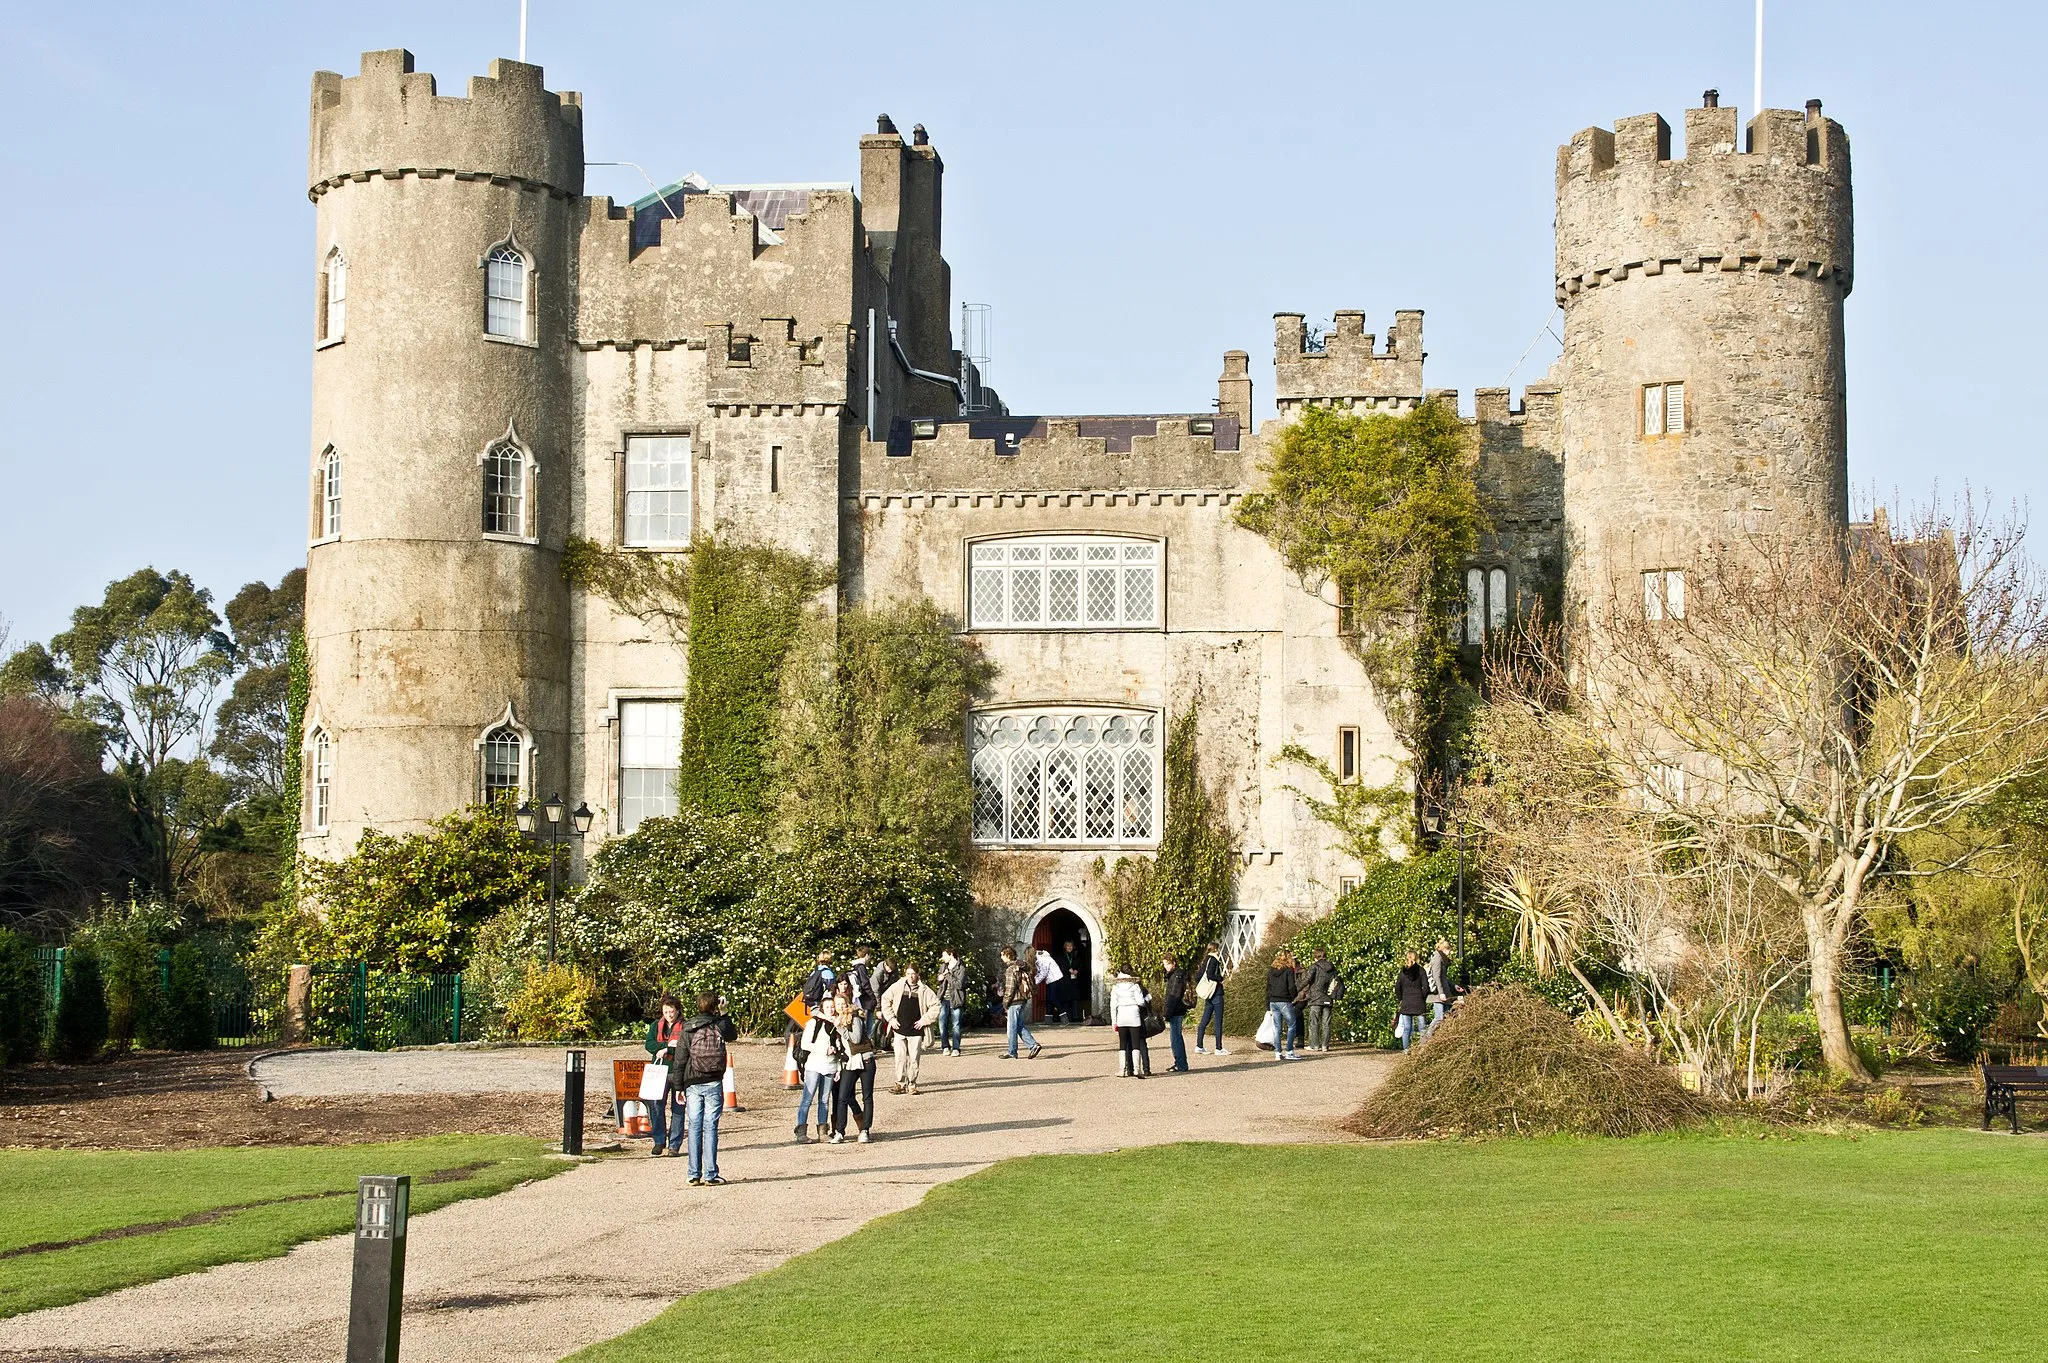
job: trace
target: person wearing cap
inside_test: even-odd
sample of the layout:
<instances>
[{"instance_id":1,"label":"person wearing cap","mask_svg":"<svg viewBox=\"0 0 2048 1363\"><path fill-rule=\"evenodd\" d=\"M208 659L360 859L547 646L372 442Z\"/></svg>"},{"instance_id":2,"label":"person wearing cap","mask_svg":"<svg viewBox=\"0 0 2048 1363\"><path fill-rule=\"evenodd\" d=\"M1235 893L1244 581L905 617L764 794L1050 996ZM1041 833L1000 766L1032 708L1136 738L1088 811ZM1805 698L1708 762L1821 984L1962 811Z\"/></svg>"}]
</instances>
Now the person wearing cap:
<instances>
[{"instance_id":1,"label":"person wearing cap","mask_svg":"<svg viewBox=\"0 0 2048 1363\"><path fill-rule=\"evenodd\" d=\"M1150 1066L1144 1028L1147 993L1135 977L1127 970L1119 969L1114 977L1109 999L1111 1018L1117 1034L1120 1058L1120 1077L1150 1077Z\"/></svg>"}]
</instances>

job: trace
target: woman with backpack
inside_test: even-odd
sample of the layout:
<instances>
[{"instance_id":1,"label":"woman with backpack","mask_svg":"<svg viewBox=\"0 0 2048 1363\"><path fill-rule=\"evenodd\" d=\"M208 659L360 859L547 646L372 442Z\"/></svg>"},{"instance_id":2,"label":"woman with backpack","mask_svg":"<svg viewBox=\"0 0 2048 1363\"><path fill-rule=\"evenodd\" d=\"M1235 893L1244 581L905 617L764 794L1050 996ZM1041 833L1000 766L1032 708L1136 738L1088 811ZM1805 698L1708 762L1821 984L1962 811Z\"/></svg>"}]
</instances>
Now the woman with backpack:
<instances>
[{"instance_id":1,"label":"woman with backpack","mask_svg":"<svg viewBox=\"0 0 2048 1363\"><path fill-rule=\"evenodd\" d=\"M1149 1051L1145 1035L1145 1011L1150 999L1142 985L1126 970L1119 970L1115 975L1109 998L1111 1018L1118 1037L1121 1077L1150 1077Z\"/></svg>"},{"instance_id":2,"label":"woman with backpack","mask_svg":"<svg viewBox=\"0 0 2048 1363\"><path fill-rule=\"evenodd\" d=\"M820 1011L813 1012L805 1026L799 1045L803 1056L803 1088L798 1110L795 1132L797 1140L815 1143L825 1138L831 1104L836 1096L836 1081L843 1065L845 1042L838 1017L851 988L841 983L832 997L820 1000ZM818 1124L813 1135L809 1120L815 1100ZM846 1001L844 1011L851 1012L851 1003Z\"/></svg>"}]
</instances>

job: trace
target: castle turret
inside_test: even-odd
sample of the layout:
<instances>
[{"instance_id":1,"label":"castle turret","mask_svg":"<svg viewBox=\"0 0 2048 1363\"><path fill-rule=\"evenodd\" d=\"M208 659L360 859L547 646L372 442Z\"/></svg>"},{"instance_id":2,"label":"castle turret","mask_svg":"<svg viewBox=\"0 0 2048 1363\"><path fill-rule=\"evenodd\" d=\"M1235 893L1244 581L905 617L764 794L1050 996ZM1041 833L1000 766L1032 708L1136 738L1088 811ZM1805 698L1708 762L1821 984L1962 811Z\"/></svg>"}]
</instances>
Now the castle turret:
<instances>
[{"instance_id":1,"label":"castle turret","mask_svg":"<svg viewBox=\"0 0 2048 1363\"><path fill-rule=\"evenodd\" d=\"M568 527L574 236L583 171L580 97L545 90L540 67L500 60L460 98L443 97L403 50L364 54L359 77L316 73L312 89L309 193L316 206L317 311L312 408L313 501L307 599L310 682L305 849L320 855L345 855L366 822L401 831L490 793L545 794L564 785L567 744L568 605L559 563Z\"/></svg>"},{"instance_id":2,"label":"castle turret","mask_svg":"<svg viewBox=\"0 0 2048 1363\"><path fill-rule=\"evenodd\" d=\"M1627 606L1684 591L1682 573L1705 546L1847 520L1843 305L1852 282L1850 150L1844 132L1811 101L1805 111L1765 110L1739 131L1736 112L1708 93L1704 107L1687 111L1683 159L1673 159L1669 125L1653 113L1582 131L1558 151L1555 292L1565 315L1561 410L1568 537L1568 601L1575 608L1602 607L1613 590Z\"/></svg>"}]
</instances>

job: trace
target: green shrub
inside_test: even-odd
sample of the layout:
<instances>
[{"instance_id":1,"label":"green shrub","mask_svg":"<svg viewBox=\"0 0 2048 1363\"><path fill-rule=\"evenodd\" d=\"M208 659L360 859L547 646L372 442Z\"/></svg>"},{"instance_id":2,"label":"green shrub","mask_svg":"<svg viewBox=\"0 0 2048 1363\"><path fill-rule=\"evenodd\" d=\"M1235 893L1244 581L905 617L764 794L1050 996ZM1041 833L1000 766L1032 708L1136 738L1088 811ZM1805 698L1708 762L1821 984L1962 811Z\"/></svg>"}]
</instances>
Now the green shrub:
<instances>
[{"instance_id":1,"label":"green shrub","mask_svg":"<svg viewBox=\"0 0 2048 1363\"><path fill-rule=\"evenodd\" d=\"M1968 1062L1976 1058L1981 1037L1997 1012L2006 991L1989 973L1971 965L1955 966L1931 962L1908 976L1902 989L1902 1008L1917 1029L1933 1041L1943 1056L1953 1061Z\"/></svg>"},{"instance_id":2,"label":"green shrub","mask_svg":"<svg viewBox=\"0 0 2048 1363\"><path fill-rule=\"evenodd\" d=\"M162 953L176 932L177 914L160 903L132 901L124 905L106 904L83 934L95 951L102 976L108 1020L107 1040L118 1050L126 1050L131 1043L153 1048L167 1045Z\"/></svg>"},{"instance_id":3,"label":"green shrub","mask_svg":"<svg viewBox=\"0 0 2048 1363\"><path fill-rule=\"evenodd\" d=\"M508 1002L505 1018L523 1040L570 1040L588 1037L593 1029L589 1009L593 991L589 979L572 967L559 964L552 966L528 966L521 991Z\"/></svg>"},{"instance_id":4,"label":"green shrub","mask_svg":"<svg viewBox=\"0 0 2048 1363\"><path fill-rule=\"evenodd\" d=\"M1308 926L1293 941L1292 950L1305 961L1316 947L1324 948L1345 982L1346 993L1333 1012L1332 1031L1336 1039L1385 1046L1394 1045L1395 981L1407 950L1426 958L1438 938L1457 942L1456 854L1446 849L1421 856L1382 863L1368 870L1357 889L1342 899L1331 915ZM1494 980L1508 965L1512 927L1505 915L1474 899L1475 867L1466 866L1466 967L1470 984Z\"/></svg>"},{"instance_id":5,"label":"green shrub","mask_svg":"<svg viewBox=\"0 0 2048 1363\"><path fill-rule=\"evenodd\" d=\"M45 1025L45 1004L42 983L42 970L32 945L14 932L0 928L0 1065L17 1064L36 1058Z\"/></svg>"},{"instance_id":6,"label":"green shrub","mask_svg":"<svg viewBox=\"0 0 2048 1363\"><path fill-rule=\"evenodd\" d=\"M214 1045L214 1016L206 959L199 947L188 940L172 948L169 963L169 986L165 993L163 1012L165 1043L173 1049L186 1050L208 1049Z\"/></svg>"},{"instance_id":7,"label":"green shrub","mask_svg":"<svg viewBox=\"0 0 2048 1363\"><path fill-rule=\"evenodd\" d=\"M110 1022L99 956L89 942L75 942L67 951L61 992L52 1027L51 1051L55 1059L69 1063L82 1063L95 1059L109 1042Z\"/></svg>"}]
</instances>

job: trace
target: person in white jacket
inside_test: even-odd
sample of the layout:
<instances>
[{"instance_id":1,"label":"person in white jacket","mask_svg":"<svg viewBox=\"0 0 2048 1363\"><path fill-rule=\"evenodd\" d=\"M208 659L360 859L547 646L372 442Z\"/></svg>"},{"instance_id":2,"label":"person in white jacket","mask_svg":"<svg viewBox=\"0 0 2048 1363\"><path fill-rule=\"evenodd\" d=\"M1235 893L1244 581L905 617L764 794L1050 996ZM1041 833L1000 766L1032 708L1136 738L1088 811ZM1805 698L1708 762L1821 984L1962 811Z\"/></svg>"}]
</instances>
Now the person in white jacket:
<instances>
[{"instance_id":1,"label":"person in white jacket","mask_svg":"<svg viewBox=\"0 0 2048 1363\"><path fill-rule=\"evenodd\" d=\"M902 978L891 984L881 997L879 1013L884 1022L891 1030L896 1078L892 1093L916 1095L921 1052L930 1030L941 1015L938 994L923 982L915 965L906 965Z\"/></svg>"},{"instance_id":2,"label":"person in white jacket","mask_svg":"<svg viewBox=\"0 0 2048 1363\"><path fill-rule=\"evenodd\" d=\"M806 1055L803 1070L803 1089L800 1099L795 1130L797 1139L811 1143L822 1140L826 1135L837 1077L843 1065L845 1042L839 1026L833 1017L834 1000L820 999L821 1011L812 1013L803 1031L800 1048ZM817 1114L816 1135L812 1134L809 1120L814 1100Z\"/></svg>"},{"instance_id":3,"label":"person in white jacket","mask_svg":"<svg viewBox=\"0 0 2048 1363\"><path fill-rule=\"evenodd\" d=\"M1149 996L1137 979L1127 971L1119 970L1114 978L1109 997L1111 1019L1116 1030L1119 1044L1121 1077L1150 1077L1149 1051L1146 1044L1144 1025Z\"/></svg>"}]
</instances>

